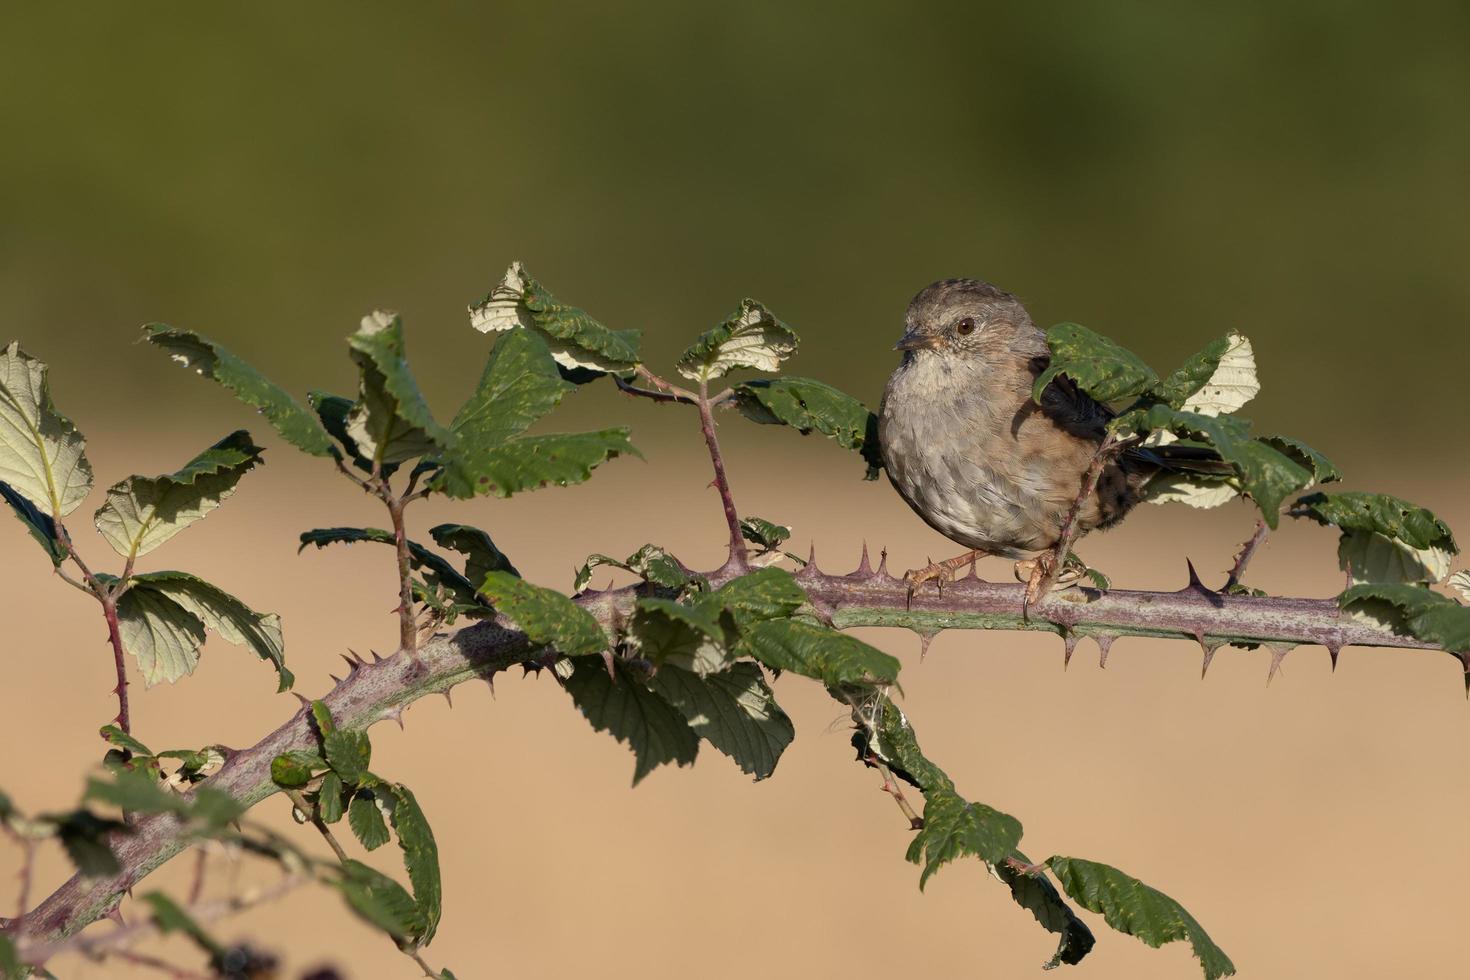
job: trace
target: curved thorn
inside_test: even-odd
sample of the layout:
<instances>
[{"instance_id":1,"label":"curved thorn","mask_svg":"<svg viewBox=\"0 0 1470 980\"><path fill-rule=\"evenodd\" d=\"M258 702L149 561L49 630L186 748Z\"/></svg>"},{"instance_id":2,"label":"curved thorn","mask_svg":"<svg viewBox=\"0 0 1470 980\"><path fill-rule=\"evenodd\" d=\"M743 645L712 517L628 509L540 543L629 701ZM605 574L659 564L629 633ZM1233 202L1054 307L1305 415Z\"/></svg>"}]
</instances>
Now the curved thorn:
<instances>
[{"instance_id":1,"label":"curved thorn","mask_svg":"<svg viewBox=\"0 0 1470 980\"><path fill-rule=\"evenodd\" d=\"M1095 636L1095 639L1099 648L1099 667L1105 669L1113 640L1116 638L1114 634L1108 633L1102 633Z\"/></svg>"},{"instance_id":2,"label":"curved thorn","mask_svg":"<svg viewBox=\"0 0 1470 980\"><path fill-rule=\"evenodd\" d=\"M915 630L920 640L921 646L921 663L924 661L930 644L939 631Z\"/></svg>"},{"instance_id":3,"label":"curved thorn","mask_svg":"<svg viewBox=\"0 0 1470 980\"><path fill-rule=\"evenodd\" d=\"M441 692L445 699L451 709L453 708L451 689L446 688L445 690Z\"/></svg>"},{"instance_id":4,"label":"curved thorn","mask_svg":"<svg viewBox=\"0 0 1470 980\"><path fill-rule=\"evenodd\" d=\"M304 709L309 711L312 704L311 700L300 693L295 691L290 692L300 701Z\"/></svg>"},{"instance_id":5,"label":"curved thorn","mask_svg":"<svg viewBox=\"0 0 1470 980\"><path fill-rule=\"evenodd\" d=\"M391 720L397 722L401 730L405 729L402 714L402 707L396 707L385 712L383 716L385 720Z\"/></svg>"},{"instance_id":6,"label":"curved thorn","mask_svg":"<svg viewBox=\"0 0 1470 980\"><path fill-rule=\"evenodd\" d=\"M335 675L329 673L329 677L335 682L335 685L340 685L343 679Z\"/></svg>"},{"instance_id":7,"label":"curved thorn","mask_svg":"<svg viewBox=\"0 0 1470 980\"><path fill-rule=\"evenodd\" d=\"M1340 645L1334 643L1326 645L1331 661L1331 669L1334 674L1338 664L1338 660L1341 649ZM1470 696L1470 692L1467 692L1467 696Z\"/></svg>"},{"instance_id":8,"label":"curved thorn","mask_svg":"<svg viewBox=\"0 0 1470 980\"><path fill-rule=\"evenodd\" d=\"M381 656L378 652L374 650L369 650L374 659L374 663L381 663L385 658Z\"/></svg>"},{"instance_id":9,"label":"curved thorn","mask_svg":"<svg viewBox=\"0 0 1470 980\"><path fill-rule=\"evenodd\" d=\"M355 654L352 658L346 655L340 655L348 666L349 675L354 674L363 663L360 659L355 659Z\"/></svg>"},{"instance_id":10,"label":"curved thorn","mask_svg":"<svg viewBox=\"0 0 1470 980\"><path fill-rule=\"evenodd\" d=\"M1072 658L1080 638L1078 634L1074 631L1069 629L1065 629L1062 634L1064 641L1064 670L1068 669Z\"/></svg>"},{"instance_id":11,"label":"curved thorn","mask_svg":"<svg viewBox=\"0 0 1470 980\"><path fill-rule=\"evenodd\" d=\"M1272 658L1267 680L1268 687L1281 668L1282 663L1285 657L1295 646L1290 644L1268 644L1272 654Z\"/></svg>"}]
</instances>

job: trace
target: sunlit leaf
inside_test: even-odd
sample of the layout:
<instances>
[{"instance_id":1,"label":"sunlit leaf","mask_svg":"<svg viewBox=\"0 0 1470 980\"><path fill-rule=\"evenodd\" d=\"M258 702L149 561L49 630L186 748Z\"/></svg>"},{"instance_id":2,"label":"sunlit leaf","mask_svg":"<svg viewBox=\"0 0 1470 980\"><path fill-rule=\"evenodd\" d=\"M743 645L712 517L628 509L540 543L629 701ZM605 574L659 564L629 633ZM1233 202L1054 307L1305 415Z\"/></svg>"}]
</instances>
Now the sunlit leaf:
<instances>
[{"instance_id":1,"label":"sunlit leaf","mask_svg":"<svg viewBox=\"0 0 1470 980\"><path fill-rule=\"evenodd\" d=\"M724 669L734 660L727 645L727 633L720 620L723 609L718 602L702 596L693 601L681 602L659 597L640 597L629 626L627 640L635 646L640 656L659 666L671 665L704 677Z\"/></svg>"},{"instance_id":2,"label":"sunlit leaf","mask_svg":"<svg viewBox=\"0 0 1470 980\"><path fill-rule=\"evenodd\" d=\"M488 573L480 590L494 605L498 612L509 618L535 643L548 646L567 655L595 653L607 649L608 641L596 619L561 593L534 585L507 572L498 571Z\"/></svg>"},{"instance_id":3,"label":"sunlit leaf","mask_svg":"<svg viewBox=\"0 0 1470 980\"><path fill-rule=\"evenodd\" d=\"M362 319L360 329L349 338L349 348L361 374L359 399L346 419L346 431L353 444L364 457L376 463L397 463L427 455L439 455L454 441L452 434L436 422L408 366L401 322L396 314L376 310Z\"/></svg>"},{"instance_id":4,"label":"sunlit leaf","mask_svg":"<svg viewBox=\"0 0 1470 980\"><path fill-rule=\"evenodd\" d=\"M1144 499L1149 503L1162 504L1178 502L1197 509L1209 509L1223 505L1239 496L1239 490L1231 478L1185 473L1162 472L1146 483Z\"/></svg>"},{"instance_id":5,"label":"sunlit leaf","mask_svg":"<svg viewBox=\"0 0 1470 980\"><path fill-rule=\"evenodd\" d=\"M361 790L352 797L348 806L348 820L351 830L365 849L372 851L385 844L391 839L390 834L374 792L370 790Z\"/></svg>"},{"instance_id":6,"label":"sunlit leaf","mask_svg":"<svg viewBox=\"0 0 1470 980\"><path fill-rule=\"evenodd\" d=\"M767 550L775 549L790 538L792 529L788 526L779 525L758 517L747 517L740 520L741 536L746 540L756 544Z\"/></svg>"},{"instance_id":7,"label":"sunlit leaf","mask_svg":"<svg viewBox=\"0 0 1470 980\"><path fill-rule=\"evenodd\" d=\"M0 351L0 480L46 515L58 519L66 516L80 504L93 486L92 469L85 455L85 440L68 418L56 411L49 392L46 364L27 355L14 341Z\"/></svg>"},{"instance_id":8,"label":"sunlit leaf","mask_svg":"<svg viewBox=\"0 0 1470 980\"><path fill-rule=\"evenodd\" d=\"M623 454L642 456L629 440L629 431L625 426L591 432L520 437L481 454L476 459L473 480L468 483L458 482L444 475L438 483L450 497L468 498L477 494L504 497L550 485L566 486L584 482L591 478L593 469Z\"/></svg>"},{"instance_id":9,"label":"sunlit leaf","mask_svg":"<svg viewBox=\"0 0 1470 980\"><path fill-rule=\"evenodd\" d=\"M1216 341L1192 358L1159 385L1160 395L1174 407L1207 416L1216 416L1234 412L1252 399L1260 390L1253 350L1250 340L1239 334L1233 333Z\"/></svg>"},{"instance_id":10,"label":"sunlit leaf","mask_svg":"<svg viewBox=\"0 0 1470 980\"><path fill-rule=\"evenodd\" d=\"M860 401L822 382L800 377L780 377L743 383L735 387L735 406L747 418L760 424L782 424L795 428L803 434L816 432L831 438L843 447L860 452L869 467L867 479L876 479L882 463L877 432L877 418Z\"/></svg>"},{"instance_id":11,"label":"sunlit leaf","mask_svg":"<svg viewBox=\"0 0 1470 980\"><path fill-rule=\"evenodd\" d=\"M1453 554L1459 553L1450 529L1429 510L1390 495L1348 491L1344 492L1319 492L1299 499L1294 505L1292 516L1304 516L1326 525L1333 525L1345 531L1362 531L1373 532L1401 541L1415 550L1435 549Z\"/></svg>"},{"instance_id":12,"label":"sunlit leaf","mask_svg":"<svg viewBox=\"0 0 1470 980\"><path fill-rule=\"evenodd\" d=\"M1039 405L1043 390L1059 375L1066 375L1083 391L1099 402L1111 402L1133 397L1155 390L1159 382L1156 373L1134 354L1105 337L1075 323L1061 323L1050 328L1045 336L1052 355L1049 364L1037 377L1033 386L1032 397Z\"/></svg>"},{"instance_id":13,"label":"sunlit leaf","mask_svg":"<svg viewBox=\"0 0 1470 980\"><path fill-rule=\"evenodd\" d=\"M813 678L830 687L850 682L869 680L882 682L896 679L900 666L899 661L854 637L829 628L792 620L773 620L756 624L744 633L736 650L737 654L751 657L773 668Z\"/></svg>"},{"instance_id":14,"label":"sunlit leaf","mask_svg":"<svg viewBox=\"0 0 1470 980\"><path fill-rule=\"evenodd\" d=\"M682 589L690 580L690 575L676 558L659 546L647 544L625 560L620 561L609 556L598 554L591 555L576 573L574 580L574 590L580 592L590 583L593 569L603 566L612 566L634 573L645 581L667 588Z\"/></svg>"},{"instance_id":15,"label":"sunlit leaf","mask_svg":"<svg viewBox=\"0 0 1470 980\"><path fill-rule=\"evenodd\" d=\"M173 682L193 672L198 662L200 649L206 638L204 623L172 599L154 590L134 588L121 595L117 603L120 637L124 648L135 660L146 685L150 687L161 681Z\"/></svg>"},{"instance_id":16,"label":"sunlit leaf","mask_svg":"<svg viewBox=\"0 0 1470 980\"><path fill-rule=\"evenodd\" d=\"M1299 440L1287 436L1273 435L1259 437L1259 441L1263 442L1287 456L1312 473L1315 483L1323 484L1342 480L1342 473L1326 456Z\"/></svg>"},{"instance_id":17,"label":"sunlit leaf","mask_svg":"<svg viewBox=\"0 0 1470 980\"><path fill-rule=\"evenodd\" d=\"M1352 530L1340 535L1338 551L1339 567L1349 574L1351 584L1378 583L1433 583L1441 581L1449 572L1451 553L1441 548L1417 549L1401 541L1370 531Z\"/></svg>"},{"instance_id":18,"label":"sunlit leaf","mask_svg":"<svg viewBox=\"0 0 1470 980\"><path fill-rule=\"evenodd\" d=\"M331 439L313 415L283 389L268 380L253 367L213 341L194 332L155 323L144 326L145 339L166 351L172 359L231 391L240 401L257 409L280 435L297 448L312 455L327 456L332 452Z\"/></svg>"},{"instance_id":19,"label":"sunlit leaf","mask_svg":"<svg viewBox=\"0 0 1470 980\"><path fill-rule=\"evenodd\" d=\"M253 443L248 432L240 430L226 437L195 457L176 472L156 477L131 476L109 488L106 501L96 512L95 521L98 530L119 555L132 557L148 553L217 508L233 493L243 475L260 462L261 448Z\"/></svg>"},{"instance_id":20,"label":"sunlit leaf","mask_svg":"<svg viewBox=\"0 0 1470 980\"><path fill-rule=\"evenodd\" d=\"M781 754L794 737L793 723L777 704L757 665L749 662L738 662L726 669L703 677L667 663L649 680L649 687L681 712L693 731L730 758L744 771L759 780L771 775Z\"/></svg>"},{"instance_id":21,"label":"sunlit leaf","mask_svg":"<svg viewBox=\"0 0 1470 980\"><path fill-rule=\"evenodd\" d=\"M746 368L768 372L778 371L781 361L795 353L800 340L793 330L754 299L745 299L725 321L705 333L683 353L676 365L681 375L696 381L709 381L720 377L732 370Z\"/></svg>"},{"instance_id":22,"label":"sunlit leaf","mask_svg":"<svg viewBox=\"0 0 1470 980\"><path fill-rule=\"evenodd\" d=\"M537 331L544 337L556 362L569 369L582 369L608 373L626 373L639 363L640 334L637 330L614 331L605 327L581 309L561 304L524 269L520 262L513 262L498 286L482 299L469 307L472 327L482 332L496 332L523 328Z\"/></svg>"},{"instance_id":23,"label":"sunlit leaf","mask_svg":"<svg viewBox=\"0 0 1470 980\"><path fill-rule=\"evenodd\" d=\"M278 672L281 691L288 689L295 679L284 663L284 645L280 617L276 614L257 613L238 599L205 581L187 573L175 571L161 571L134 576L131 587L122 598L123 602L136 593L156 596L171 602L186 611L188 615L227 642L248 647L263 660L270 662ZM197 662L198 650L197 643L191 656ZM185 634L194 635L192 630L185 627Z\"/></svg>"},{"instance_id":24,"label":"sunlit leaf","mask_svg":"<svg viewBox=\"0 0 1470 980\"><path fill-rule=\"evenodd\" d=\"M1470 571L1462 570L1451 575L1447 582L1461 597L1464 602L1470 603Z\"/></svg>"},{"instance_id":25,"label":"sunlit leaf","mask_svg":"<svg viewBox=\"0 0 1470 980\"><path fill-rule=\"evenodd\" d=\"M1090 911L1101 913L1111 928L1137 937L1154 948L1173 941L1189 941L1207 980L1235 975L1235 966L1194 918L1175 900L1110 866L1076 858L1054 856L1046 862L1068 895Z\"/></svg>"},{"instance_id":26,"label":"sunlit leaf","mask_svg":"<svg viewBox=\"0 0 1470 980\"><path fill-rule=\"evenodd\" d=\"M610 676L602 657L573 657L574 671L563 683L574 702L595 729L608 732L620 742L627 744L635 755L634 785L660 765L673 762L679 765L692 765L698 752L699 739L680 711L650 689L619 660L613 660L616 679Z\"/></svg>"},{"instance_id":27,"label":"sunlit leaf","mask_svg":"<svg viewBox=\"0 0 1470 980\"><path fill-rule=\"evenodd\" d=\"M906 857L913 863L924 865L920 881L921 890L932 875L947 863L964 856L974 856L992 865L999 864L1012 854L1021 839L1023 828L1017 819L983 804L967 801L948 788L937 788L925 792L924 825L912 841Z\"/></svg>"},{"instance_id":28,"label":"sunlit leaf","mask_svg":"<svg viewBox=\"0 0 1470 980\"><path fill-rule=\"evenodd\" d=\"M271 765L272 780L280 786L291 788L302 786L309 782L315 771L325 767L325 760L315 753L302 750L291 750L273 757Z\"/></svg>"}]
</instances>

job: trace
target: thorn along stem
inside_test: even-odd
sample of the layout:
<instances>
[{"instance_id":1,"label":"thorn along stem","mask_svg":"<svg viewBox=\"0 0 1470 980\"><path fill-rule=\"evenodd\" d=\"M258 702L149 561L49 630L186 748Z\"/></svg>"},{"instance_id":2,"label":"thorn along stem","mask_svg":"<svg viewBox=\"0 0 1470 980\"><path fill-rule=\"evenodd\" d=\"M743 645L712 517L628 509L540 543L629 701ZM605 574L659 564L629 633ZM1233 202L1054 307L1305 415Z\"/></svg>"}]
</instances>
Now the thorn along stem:
<instances>
[{"instance_id":1,"label":"thorn along stem","mask_svg":"<svg viewBox=\"0 0 1470 980\"><path fill-rule=\"evenodd\" d=\"M709 403L707 383L701 380L698 393L698 405L702 430L713 466L716 486L720 494L729 532L729 563L736 568L743 569L747 564L747 554L737 512L732 497L722 455L715 431L714 422Z\"/></svg>"}]
</instances>

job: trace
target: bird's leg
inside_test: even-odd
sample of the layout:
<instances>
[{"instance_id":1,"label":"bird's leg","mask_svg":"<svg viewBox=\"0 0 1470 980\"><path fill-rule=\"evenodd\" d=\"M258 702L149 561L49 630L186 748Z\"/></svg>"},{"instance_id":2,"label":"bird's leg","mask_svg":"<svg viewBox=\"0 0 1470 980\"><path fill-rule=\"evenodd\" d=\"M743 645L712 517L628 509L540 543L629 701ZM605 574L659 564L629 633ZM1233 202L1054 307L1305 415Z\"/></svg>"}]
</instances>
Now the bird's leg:
<instances>
[{"instance_id":1,"label":"bird's leg","mask_svg":"<svg viewBox=\"0 0 1470 980\"><path fill-rule=\"evenodd\" d=\"M908 586L907 596L910 601L921 584L934 580L941 595L944 585L953 582L956 574L960 569L974 565L978 558L988 556L987 551L976 549L938 563L930 563L926 568L910 570L903 576Z\"/></svg>"},{"instance_id":2,"label":"bird's leg","mask_svg":"<svg viewBox=\"0 0 1470 980\"><path fill-rule=\"evenodd\" d=\"M1085 566L1071 561L1064 562L1058 570L1054 551L1046 551L1034 558L1018 561L1015 566L1016 579L1026 584L1023 602L1023 617L1029 607L1043 599L1053 585L1066 589L1075 585L1085 573Z\"/></svg>"}]
</instances>

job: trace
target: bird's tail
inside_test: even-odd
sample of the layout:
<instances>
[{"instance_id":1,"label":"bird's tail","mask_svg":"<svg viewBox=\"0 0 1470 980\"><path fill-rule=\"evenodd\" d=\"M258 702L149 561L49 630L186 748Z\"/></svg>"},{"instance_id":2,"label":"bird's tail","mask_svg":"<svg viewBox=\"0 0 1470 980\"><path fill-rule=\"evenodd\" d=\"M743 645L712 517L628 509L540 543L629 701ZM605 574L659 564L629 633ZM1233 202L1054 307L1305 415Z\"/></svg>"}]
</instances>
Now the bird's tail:
<instances>
[{"instance_id":1,"label":"bird's tail","mask_svg":"<svg viewBox=\"0 0 1470 980\"><path fill-rule=\"evenodd\" d=\"M1129 450L1125 455L1130 456L1137 462L1164 472L1226 475L1233 472L1233 467L1219 456L1217 451L1211 447L1181 441L1173 443L1139 447Z\"/></svg>"}]
</instances>

